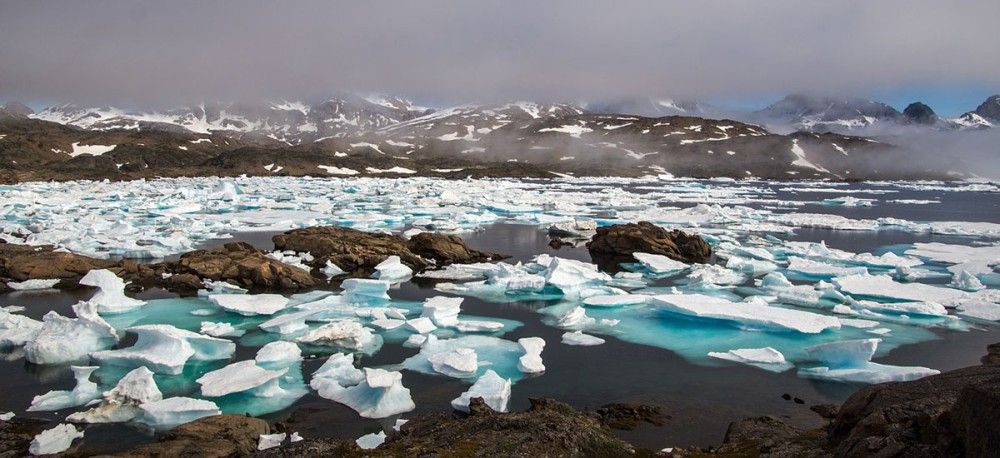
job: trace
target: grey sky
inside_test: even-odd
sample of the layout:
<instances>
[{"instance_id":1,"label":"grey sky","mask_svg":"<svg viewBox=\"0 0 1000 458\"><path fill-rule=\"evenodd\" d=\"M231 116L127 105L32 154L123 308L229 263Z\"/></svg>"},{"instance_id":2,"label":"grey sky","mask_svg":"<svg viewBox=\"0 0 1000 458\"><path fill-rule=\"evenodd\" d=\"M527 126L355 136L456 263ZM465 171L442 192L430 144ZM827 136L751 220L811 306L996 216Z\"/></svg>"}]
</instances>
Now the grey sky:
<instances>
[{"instance_id":1,"label":"grey sky","mask_svg":"<svg viewBox=\"0 0 1000 458\"><path fill-rule=\"evenodd\" d=\"M71 101L128 105L173 104L199 99L244 99L252 97L312 98L343 90L389 92L441 103L522 98L575 101L635 96L669 96L683 98L727 98L796 91L863 94L894 87L950 84L1000 87L1000 33L995 22L1000 18L1000 0L954 1L895 0L822 2L801 0L715 1L342 1L276 2L238 1L0 1L0 100Z\"/></svg>"}]
</instances>

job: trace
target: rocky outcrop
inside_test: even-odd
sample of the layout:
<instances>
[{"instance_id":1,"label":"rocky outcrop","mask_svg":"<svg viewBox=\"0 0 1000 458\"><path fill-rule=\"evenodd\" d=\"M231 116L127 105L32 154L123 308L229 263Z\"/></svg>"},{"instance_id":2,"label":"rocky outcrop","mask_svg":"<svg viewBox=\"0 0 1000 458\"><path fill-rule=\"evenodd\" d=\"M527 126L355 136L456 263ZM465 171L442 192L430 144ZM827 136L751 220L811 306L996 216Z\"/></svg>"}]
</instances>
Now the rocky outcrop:
<instances>
[{"instance_id":1,"label":"rocky outcrop","mask_svg":"<svg viewBox=\"0 0 1000 458\"><path fill-rule=\"evenodd\" d=\"M919 102L914 102L906 107L903 112L904 119L911 123L927 125L932 125L938 122L939 118L935 112L926 104Z\"/></svg>"},{"instance_id":2,"label":"rocky outcrop","mask_svg":"<svg viewBox=\"0 0 1000 458\"><path fill-rule=\"evenodd\" d=\"M530 408L525 412L507 413L494 412L479 398L474 398L470 404L470 416L460 416L450 413L439 413L417 416L403 426L399 434L392 436L378 449L363 451L347 441L307 440L286 446L261 452L258 456L289 457L326 456L515 456L519 457L538 456L630 456L636 451L627 443L616 438L608 427L604 425L593 415L577 411L565 404L547 399L532 399Z\"/></svg>"},{"instance_id":3,"label":"rocky outcrop","mask_svg":"<svg viewBox=\"0 0 1000 458\"><path fill-rule=\"evenodd\" d=\"M328 260L347 272L369 272L388 257L394 255L399 256L402 263L416 270L420 270L432 265L444 265L454 263L482 262L502 258L503 256L471 249L467 247L462 239L456 236L427 233L417 234L408 240L398 235L366 232L338 226L326 226L292 230L272 237L276 249L310 253L315 258L312 262L314 267L323 267Z\"/></svg>"},{"instance_id":4,"label":"rocky outcrop","mask_svg":"<svg viewBox=\"0 0 1000 458\"><path fill-rule=\"evenodd\" d=\"M202 418L176 427L160 436L157 442L143 445L115 456L124 457L176 457L187 456L213 458L245 456L255 453L260 434L269 434L270 428L265 421L255 418L237 415L219 415Z\"/></svg>"},{"instance_id":5,"label":"rocky outcrop","mask_svg":"<svg viewBox=\"0 0 1000 458\"><path fill-rule=\"evenodd\" d=\"M192 283L195 278L229 282L241 286L253 289L278 289L287 291L310 288L316 285L316 281L306 270L266 257L264 252L246 243L228 243L221 247L205 250L198 250L184 254L175 262L164 264L165 271L173 275L165 280L176 287Z\"/></svg>"},{"instance_id":6,"label":"rocky outcrop","mask_svg":"<svg viewBox=\"0 0 1000 458\"><path fill-rule=\"evenodd\" d=\"M68 284L73 284L89 271L93 269L101 269L114 267L117 263L111 261L92 258L67 252L56 251L52 245L35 246L4 243L0 243L0 282L15 281L21 281L33 279L66 279ZM6 287L0 284L0 290Z\"/></svg>"},{"instance_id":7,"label":"rocky outcrop","mask_svg":"<svg viewBox=\"0 0 1000 458\"><path fill-rule=\"evenodd\" d=\"M711 248L707 242L699 236L676 230L669 231L652 223L643 221L638 223L623 224L597 228L597 233L587 245L588 249L593 257L613 257L627 259L631 259L634 252L641 252L662 255L678 261L703 263L708 261L711 256Z\"/></svg>"},{"instance_id":8,"label":"rocky outcrop","mask_svg":"<svg viewBox=\"0 0 1000 458\"><path fill-rule=\"evenodd\" d=\"M35 435L39 434L45 429L49 422L45 420L19 417L15 417L7 421L0 421L0 458L10 458L26 456L30 444Z\"/></svg>"}]
</instances>

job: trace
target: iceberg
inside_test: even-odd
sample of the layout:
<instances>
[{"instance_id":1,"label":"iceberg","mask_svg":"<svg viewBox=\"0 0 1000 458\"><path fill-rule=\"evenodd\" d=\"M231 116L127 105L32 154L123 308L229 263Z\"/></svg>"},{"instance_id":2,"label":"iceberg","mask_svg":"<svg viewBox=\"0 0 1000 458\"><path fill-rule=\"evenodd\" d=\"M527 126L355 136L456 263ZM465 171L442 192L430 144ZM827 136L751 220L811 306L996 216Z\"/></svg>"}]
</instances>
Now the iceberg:
<instances>
[{"instance_id":1,"label":"iceberg","mask_svg":"<svg viewBox=\"0 0 1000 458\"><path fill-rule=\"evenodd\" d=\"M851 307L857 310L863 310L881 313L887 313L913 315L940 316L945 316L948 314L946 309L943 305L933 302L889 302L883 303L863 300L851 302Z\"/></svg>"},{"instance_id":2,"label":"iceberg","mask_svg":"<svg viewBox=\"0 0 1000 458\"><path fill-rule=\"evenodd\" d=\"M325 266L319 271L328 278L333 278L345 274L346 272L329 260L327 260Z\"/></svg>"},{"instance_id":3,"label":"iceberg","mask_svg":"<svg viewBox=\"0 0 1000 458\"><path fill-rule=\"evenodd\" d=\"M277 447L281 445L287 437L287 433L276 433L274 434L263 434L259 435L257 450L261 451Z\"/></svg>"},{"instance_id":4,"label":"iceberg","mask_svg":"<svg viewBox=\"0 0 1000 458\"><path fill-rule=\"evenodd\" d=\"M940 373L936 370L922 367L910 367L886 365L870 362L882 339L876 338L868 339L841 341L818 345L806 349L808 356L819 363L819 366L801 368L798 373L804 377L846 382L865 383L880 383L892 381L909 381Z\"/></svg>"},{"instance_id":5,"label":"iceberg","mask_svg":"<svg viewBox=\"0 0 1000 458\"><path fill-rule=\"evenodd\" d=\"M455 327L458 323L458 316L463 298L437 296L425 299L420 317L425 317L430 318L435 325L441 327Z\"/></svg>"},{"instance_id":6,"label":"iceberg","mask_svg":"<svg viewBox=\"0 0 1000 458\"><path fill-rule=\"evenodd\" d=\"M596 265L580 261L556 257L551 257L546 266L545 277L545 282L558 288L566 293L590 284L606 283L611 280L610 276L599 271ZM539 262L538 257L535 262Z\"/></svg>"},{"instance_id":7,"label":"iceberg","mask_svg":"<svg viewBox=\"0 0 1000 458\"><path fill-rule=\"evenodd\" d=\"M30 454L35 456L61 453L67 450L71 447L74 440L84 437L84 432L76 430L76 427L70 424L60 424L52 428L44 431L35 436L30 443L28 451Z\"/></svg>"},{"instance_id":8,"label":"iceberg","mask_svg":"<svg viewBox=\"0 0 1000 458\"><path fill-rule=\"evenodd\" d=\"M537 337L526 337L518 340L518 343L524 351L524 355L519 358L518 363L518 369L527 374L533 374L545 372L545 368L541 355L545 345L544 339Z\"/></svg>"},{"instance_id":9,"label":"iceberg","mask_svg":"<svg viewBox=\"0 0 1000 458\"><path fill-rule=\"evenodd\" d=\"M134 310L144 305L146 302L128 297L124 294L125 282L111 271L104 269L90 271L80 279L79 284L94 287L99 289L89 301L96 305L99 313L111 314L124 313Z\"/></svg>"},{"instance_id":10,"label":"iceberg","mask_svg":"<svg viewBox=\"0 0 1000 458\"><path fill-rule=\"evenodd\" d=\"M322 312L322 310L314 309L306 309L304 310L282 314L268 320L258 325L259 328L267 332L281 334L293 334L308 329L306 322L308 319Z\"/></svg>"},{"instance_id":11,"label":"iceberg","mask_svg":"<svg viewBox=\"0 0 1000 458\"><path fill-rule=\"evenodd\" d=\"M840 329L840 321L835 317L798 310L782 308L754 302L744 302L738 303L719 297L696 294L665 294L651 297L649 303L674 313L701 318L730 321L749 326L770 329L787 330L811 334L819 333L829 329Z\"/></svg>"},{"instance_id":12,"label":"iceberg","mask_svg":"<svg viewBox=\"0 0 1000 458\"><path fill-rule=\"evenodd\" d=\"M34 340L42 330L43 322L35 320L25 316L12 313L4 308L0 308L0 348L12 347L25 345L29 341Z\"/></svg>"},{"instance_id":13,"label":"iceberg","mask_svg":"<svg viewBox=\"0 0 1000 458\"><path fill-rule=\"evenodd\" d=\"M302 353L300 348L295 343L286 341L275 341L266 344L259 349L254 359L258 363L289 364L302 360Z\"/></svg>"},{"instance_id":14,"label":"iceberg","mask_svg":"<svg viewBox=\"0 0 1000 458\"><path fill-rule=\"evenodd\" d=\"M651 272L655 274L663 275L675 273L679 272L690 267L685 263L673 260L666 256L639 252L635 252L632 256Z\"/></svg>"},{"instance_id":15,"label":"iceberg","mask_svg":"<svg viewBox=\"0 0 1000 458\"><path fill-rule=\"evenodd\" d=\"M121 349L92 352L90 356L99 363L125 367L133 367L144 366L156 373L174 375L180 374L189 359L202 360L220 360L230 358L235 351L236 345L229 340L210 337L168 325L143 325L129 328L128 331L137 334L138 338L133 346Z\"/></svg>"},{"instance_id":16,"label":"iceberg","mask_svg":"<svg viewBox=\"0 0 1000 458\"><path fill-rule=\"evenodd\" d=\"M432 334L427 336L418 353L406 359L402 364L403 368L430 375L441 375L430 360L434 359L438 361L446 355L452 354L461 349L471 349L475 353L477 368L474 373L468 376L472 377L481 375L488 367L508 378L519 379L525 375L517 368L518 360L524 353L523 349L518 343L496 337L481 335L468 335L446 339L439 339ZM471 361L471 353L463 356Z\"/></svg>"},{"instance_id":17,"label":"iceberg","mask_svg":"<svg viewBox=\"0 0 1000 458\"><path fill-rule=\"evenodd\" d=\"M76 423L113 423L130 421L138 415L143 404L162 400L162 395L153 378L153 373L145 367L139 367L126 374L116 385L113 389L104 393L102 401L97 406L86 411L71 414L66 420Z\"/></svg>"},{"instance_id":18,"label":"iceberg","mask_svg":"<svg viewBox=\"0 0 1000 458\"><path fill-rule=\"evenodd\" d=\"M345 405L351 408L364 418L383 418L414 410L415 406L410 395L410 391L401 384L402 374L381 369L366 368L362 371L353 367L353 360L349 355L337 354L330 357L326 363L314 373L310 385L322 397Z\"/></svg>"},{"instance_id":19,"label":"iceberg","mask_svg":"<svg viewBox=\"0 0 1000 458\"><path fill-rule=\"evenodd\" d=\"M341 284L344 298L349 302L369 302L373 299L389 300L390 299L387 293L391 285L389 282L380 280L351 278L344 280Z\"/></svg>"},{"instance_id":20,"label":"iceberg","mask_svg":"<svg viewBox=\"0 0 1000 458\"><path fill-rule=\"evenodd\" d=\"M979 291L985 289L986 287L977 277L966 270L963 270L957 274L949 286L961 290L971 292Z\"/></svg>"},{"instance_id":21,"label":"iceberg","mask_svg":"<svg viewBox=\"0 0 1000 458\"><path fill-rule=\"evenodd\" d=\"M144 403L139 406L140 411L135 420L158 430L168 429L181 424L190 422L208 416L220 415L221 411L215 403L210 401L185 397L172 397L156 401Z\"/></svg>"},{"instance_id":22,"label":"iceberg","mask_svg":"<svg viewBox=\"0 0 1000 458\"><path fill-rule=\"evenodd\" d=\"M846 277L838 277L833 279L833 283L844 293L861 298L873 298L885 300L919 302L928 301L932 302L943 303L963 297L967 293L955 289L938 287L924 284L916 283L905 284L896 282L889 275L853 275Z\"/></svg>"},{"instance_id":23,"label":"iceberg","mask_svg":"<svg viewBox=\"0 0 1000 458\"><path fill-rule=\"evenodd\" d=\"M469 412L469 404L472 398L478 397L482 398L487 405L497 412L506 412L510 398L512 384L510 380L502 378L494 370L487 370L471 387L457 398L451 401L453 409L465 412Z\"/></svg>"},{"instance_id":24,"label":"iceberg","mask_svg":"<svg viewBox=\"0 0 1000 458\"><path fill-rule=\"evenodd\" d=\"M762 348L736 349L723 352L709 352L708 356L729 361L751 365L767 370L775 372L782 372L789 369L794 366L785 360L784 355L776 349L769 347Z\"/></svg>"},{"instance_id":25,"label":"iceberg","mask_svg":"<svg viewBox=\"0 0 1000 458\"><path fill-rule=\"evenodd\" d=\"M479 367L476 352L470 348L459 348L432 354L427 358L434 371L447 376L457 378L466 378L474 376Z\"/></svg>"},{"instance_id":26,"label":"iceberg","mask_svg":"<svg viewBox=\"0 0 1000 458\"><path fill-rule=\"evenodd\" d=\"M201 386L201 395L209 397L219 397L234 393L248 391L257 396L271 396L281 389L278 386L278 379L286 373L289 369L275 370L266 370L257 365L255 360L247 360L230 364L220 369L206 373L195 381Z\"/></svg>"},{"instance_id":27,"label":"iceberg","mask_svg":"<svg viewBox=\"0 0 1000 458\"><path fill-rule=\"evenodd\" d=\"M563 333L561 342L564 344L578 346L589 346L600 345L606 342L604 339L586 334L581 331L575 331Z\"/></svg>"},{"instance_id":28,"label":"iceberg","mask_svg":"<svg viewBox=\"0 0 1000 458\"><path fill-rule=\"evenodd\" d=\"M413 274L413 270L409 267L401 263L401 260L399 256L394 255L387 258L379 264L375 266L375 272L372 276L378 280L389 281L394 283L409 279Z\"/></svg>"},{"instance_id":29,"label":"iceberg","mask_svg":"<svg viewBox=\"0 0 1000 458\"><path fill-rule=\"evenodd\" d=\"M373 333L371 329L367 328L357 321L349 319L338 319L330 322L305 334L296 340L301 343L331 346L346 349L367 352L377 350L381 345L381 338Z\"/></svg>"},{"instance_id":30,"label":"iceberg","mask_svg":"<svg viewBox=\"0 0 1000 458\"><path fill-rule=\"evenodd\" d=\"M387 437L385 431L380 431L376 433L370 433L362 436L355 440L355 442L359 448L366 450L375 449L384 443Z\"/></svg>"},{"instance_id":31,"label":"iceberg","mask_svg":"<svg viewBox=\"0 0 1000 458\"><path fill-rule=\"evenodd\" d=\"M430 317L419 317L405 321L406 328L418 334L427 334L437 329Z\"/></svg>"},{"instance_id":32,"label":"iceberg","mask_svg":"<svg viewBox=\"0 0 1000 458\"><path fill-rule=\"evenodd\" d=\"M713 287L719 285L735 285L744 283L747 279L745 275L717 265L707 264L700 264L693 267L687 277L688 282L691 286L702 287Z\"/></svg>"},{"instance_id":33,"label":"iceberg","mask_svg":"<svg viewBox=\"0 0 1000 458\"><path fill-rule=\"evenodd\" d=\"M90 376L99 368L95 366L71 366L76 383L73 389L69 391L60 390L56 391L51 391L42 395L34 397L27 411L54 411L86 404L100 397L101 393L97 384L89 380Z\"/></svg>"},{"instance_id":34,"label":"iceberg","mask_svg":"<svg viewBox=\"0 0 1000 458\"><path fill-rule=\"evenodd\" d=\"M7 287L13 290L19 291L43 290L52 288L62 280L57 278L55 279L31 279L18 282L12 282L14 281L7 282Z\"/></svg>"},{"instance_id":35,"label":"iceberg","mask_svg":"<svg viewBox=\"0 0 1000 458\"><path fill-rule=\"evenodd\" d=\"M267 315L271 315L285 308L289 300L283 296L275 294L255 294L251 295L243 294L214 294L208 296L208 299L224 310L246 316Z\"/></svg>"},{"instance_id":36,"label":"iceberg","mask_svg":"<svg viewBox=\"0 0 1000 458\"><path fill-rule=\"evenodd\" d=\"M247 331L240 329L236 329L232 324L223 322L213 322L203 321L200 325L200 333L214 337L238 337L243 335Z\"/></svg>"},{"instance_id":37,"label":"iceberg","mask_svg":"<svg viewBox=\"0 0 1000 458\"><path fill-rule=\"evenodd\" d=\"M92 352L110 347L118 341L118 335L115 329L97 314L96 305L90 302L81 302L72 306L77 318L66 318L50 310L43 318L43 325L37 335L24 346L25 356L28 361L37 364L57 364L83 360Z\"/></svg>"}]
</instances>

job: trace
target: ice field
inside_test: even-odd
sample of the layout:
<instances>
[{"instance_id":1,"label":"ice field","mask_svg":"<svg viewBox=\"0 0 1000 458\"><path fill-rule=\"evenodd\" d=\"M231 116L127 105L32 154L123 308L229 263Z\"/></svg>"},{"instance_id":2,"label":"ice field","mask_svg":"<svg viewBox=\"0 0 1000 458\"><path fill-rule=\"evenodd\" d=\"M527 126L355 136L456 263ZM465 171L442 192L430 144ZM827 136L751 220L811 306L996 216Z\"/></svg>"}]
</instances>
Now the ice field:
<instances>
[{"instance_id":1,"label":"ice field","mask_svg":"<svg viewBox=\"0 0 1000 458\"><path fill-rule=\"evenodd\" d=\"M0 295L0 339L7 365L22 371L55 371L62 380L60 389L39 390L27 405L0 400L0 413L54 412L52 441L75 435L87 423L124 423L155 431L213 413L281 414L307 396L349 408L356 419L382 419L381 429L416 409L467 410L470 397L482 396L496 410L507 410L523 383L545 383L552 356L621 344L668 350L695 367L756 371L760 377L787 377L852 390L866 383L915 379L940 371L932 363L894 364L878 361L894 349L965 333L992 332L1000 315L1000 185L988 182L864 183L685 180L666 176L631 179L502 180L246 178L194 178L131 182L29 183L0 187L0 237L12 243L49 244L92 257L159 259L228 240L310 226L334 225L411 235L425 230L460 235L475 248L476 235L510 227L519 237L492 236L498 245L490 248L513 256L494 264L457 265L416 273L391 258L370 278L339 282L337 265L326 270L338 286L295 295L253 294L229 284L207 284L197 297L124 296L124 283L108 271L93 271L81 282L96 289L69 298L43 279L9 285L15 292ZM632 262L598 268L581 247L597 226L643 221L700 234L713 246L713 264L686 264L657 255L637 253ZM448 401L421 406L422 393L407 384L409 376L461 383L461 392ZM552 233L571 245L558 250L521 240ZM59 295L68 306L45 314L45 294ZM310 254L277 252L272 257L294 265ZM528 308L513 317L510 307ZM58 423L77 423L73 432Z\"/></svg>"}]
</instances>

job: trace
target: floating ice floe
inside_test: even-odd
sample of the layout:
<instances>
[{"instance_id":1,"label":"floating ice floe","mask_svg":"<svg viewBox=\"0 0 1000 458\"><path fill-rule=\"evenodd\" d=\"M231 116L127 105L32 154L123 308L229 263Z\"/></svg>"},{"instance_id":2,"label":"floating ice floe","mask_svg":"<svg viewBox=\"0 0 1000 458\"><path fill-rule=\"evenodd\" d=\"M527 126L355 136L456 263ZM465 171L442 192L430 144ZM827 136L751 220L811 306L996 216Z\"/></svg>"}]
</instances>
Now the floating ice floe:
<instances>
[{"instance_id":1,"label":"floating ice floe","mask_svg":"<svg viewBox=\"0 0 1000 458\"><path fill-rule=\"evenodd\" d=\"M344 291L343 296L349 302L368 302L374 299L388 300L389 297L387 293L391 285L389 282L380 280L350 278L342 282L341 287Z\"/></svg>"},{"instance_id":2,"label":"floating ice floe","mask_svg":"<svg viewBox=\"0 0 1000 458\"><path fill-rule=\"evenodd\" d=\"M144 305L146 302L128 297L124 294L125 282L111 271L104 269L90 271L80 279L79 283L82 285L95 287L99 289L89 301L95 304L99 313L109 314L124 313L134 310Z\"/></svg>"},{"instance_id":3,"label":"floating ice floe","mask_svg":"<svg viewBox=\"0 0 1000 458\"><path fill-rule=\"evenodd\" d=\"M8 282L7 286L13 290L18 291L27 291L51 289L62 280L57 278L58 279L31 279L18 282Z\"/></svg>"},{"instance_id":4,"label":"floating ice floe","mask_svg":"<svg viewBox=\"0 0 1000 458\"><path fill-rule=\"evenodd\" d=\"M219 294L241 294L246 293L249 291L246 289L225 281L215 281L204 279L203 282L204 289L198 290L198 296L207 296Z\"/></svg>"},{"instance_id":5,"label":"floating ice floe","mask_svg":"<svg viewBox=\"0 0 1000 458\"><path fill-rule=\"evenodd\" d=\"M271 315L285 308L289 300L283 296L275 294L256 294L252 295L240 294L215 294L208 296L211 301L224 310L240 314L245 316L266 315Z\"/></svg>"},{"instance_id":6,"label":"floating ice floe","mask_svg":"<svg viewBox=\"0 0 1000 458\"><path fill-rule=\"evenodd\" d=\"M0 308L0 348L19 346L23 345L29 341L34 340L41 331L44 323L25 316L12 313L6 309Z\"/></svg>"},{"instance_id":7,"label":"floating ice floe","mask_svg":"<svg viewBox=\"0 0 1000 458\"><path fill-rule=\"evenodd\" d=\"M978 278L978 277L965 270L963 270L957 274L949 286L961 290L971 292L979 291L985 289L986 287Z\"/></svg>"},{"instance_id":8,"label":"floating ice floe","mask_svg":"<svg viewBox=\"0 0 1000 458\"><path fill-rule=\"evenodd\" d=\"M394 255L389 257L375 266L375 272L372 276L379 280L393 282L400 282L412 277L413 271L411 268L401 263L401 260L399 256Z\"/></svg>"},{"instance_id":9,"label":"floating ice floe","mask_svg":"<svg viewBox=\"0 0 1000 458\"><path fill-rule=\"evenodd\" d=\"M455 373L446 375L467 378L479 376L488 368L515 380L522 378L524 374L518 368L519 358L524 355L524 350L518 343L491 336L469 335L446 339L438 339L434 334L428 335L417 354L408 358L403 363L401 367L430 375L442 375L438 369ZM455 362L461 368L446 367L445 361ZM476 367L470 372L472 357L475 357Z\"/></svg>"},{"instance_id":10,"label":"floating ice floe","mask_svg":"<svg viewBox=\"0 0 1000 458\"><path fill-rule=\"evenodd\" d=\"M640 294L616 294L614 295L599 295L587 297L582 301L584 305L592 307L615 307L631 305L645 304L649 296Z\"/></svg>"},{"instance_id":11,"label":"floating ice floe","mask_svg":"<svg viewBox=\"0 0 1000 458\"><path fill-rule=\"evenodd\" d=\"M34 397L27 411L54 411L86 404L100 397L101 393L96 383L90 381L90 376L99 368L95 366L71 366L76 383L73 389L69 391L60 390L56 391L51 391L42 395Z\"/></svg>"},{"instance_id":12,"label":"floating ice floe","mask_svg":"<svg viewBox=\"0 0 1000 458\"><path fill-rule=\"evenodd\" d=\"M708 356L719 359L741 363L750 365L774 372L782 372L794 366L785 360L784 355L776 349L768 347L762 348L736 349L723 352L709 352Z\"/></svg>"},{"instance_id":13,"label":"floating ice floe","mask_svg":"<svg viewBox=\"0 0 1000 458\"><path fill-rule=\"evenodd\" d=\"M103 398L98 405L86 411L71 414L66 420L76 423L113 423L130 421L140 413L140 406L144 404L162 400L162 395L153 378L153 373L144 367L139 367L126 374L112 389L102 394Z\"/></svg>"},{"instance_id":14,"label":"floating ice floe","mask_svg":"<svg viewBox=\"0 0 1000 458\"><path fill-rule=\"evenodd\" d=\"M940 371L922 367L910 367L886 365L870 362L882 339L873 338L869 339L832 342L811 347L806 350L810 357L821 365L813 367L800 368L799 375L805 377L846 382L867 383L880 383L892 381L909 381L940 373Z\"/></svg>"},{"instance_id":15,"label":"floating ice floe","mask_svg":"<svg viewBox=\"0 0 1000 458\"><path fill-rule=\"evenodd\" d=\"M300 348L295 343L286 341L275 341L264 345L258 351L255 357L256 363L267 363L280 364L291 363L302 360L302 353Z\"/></svg>"},{"instance_id":16,"label":"floating ice floe","mask_svg":"<svg viewBox=\"0 0 1000 458\"><path fill-rule=\"evenodd\" d=\"M703 264L692 266L691 271L687 276L689 285L699 287L713 287L719 285L736 285L744 283L747 279L745 275L717 265Z\"/></svg>"},{"instance_id":17,"label":"floating ice floe","mask_svg":"<svg viewBox=\"0 0 1000 458\"><path fill-rule=\"evenodd\" d=\"M366 368L362 371L353 366L353 359L349 355L334 354L313 375L310 385L322 397L345 405L351 408L364 418L384 418L413 410L415 406L410 395L410 391L401 384L402 373Z\"/></svg>"},{"instance_id":18,"label":"floating ice floe","mask_svg":"<svg viewBox=\"0 0 1000 458\"><path fill-rule=\"evenodd\" d=\"M370 433L362 436L355 440L355 442L359 448L366 450L375 449L384 443L387 437L385 431L380 431L376 433Z\"/></svg>"},{"instance_id":19,"label":"floating ice floe","mask_svg":"<svg viewBox=\"0 0 1000 458\"><path fill-rule=\"evenodd\" d=\"M456 349L444 351L430 355L427 359L434 371L447 376L458 378L467 378L475 375L479 367L476 352L470 348L456 348Z\"/></svg>"},{"instance_id":20,"label":"floating ice floe","mask_svg":"<svg viewBox=\"0 0 1000 458\"><path fill-rule=\"evenodd\" d=\"M110 347L118 341L118 335L115 329L97 314L96 304L89 302L79 302L72 307L77 318L68 318L51 311L43 317L43 324L37 335L24 346L25 356L28 361L37 364L57 364L84 360L89 353Z\"/></svg>"},{"instance_id":21,"label":"floating ice floe","mask_svg":"<svg viewBox=\"0 0 1000 458\"><path fill-rule=\"evenodd\" d=\"M230 364L220 369L206 373L195 381L201 386L201 395L209 397L219 397L238 392L250 392L255 395L265 397L274 395L281 390L278 386L279 378L286 373L287 369L273 371L264 369L257 365L256 361L248 360Z\"/></svg>"},{"instance_id":22,"label":"floating ice floe","mask_svg":"<svg viewBox=\"0 0 1000 458\"><path fill-rule=\"evenodd\" d=\"M950 264L947 269L956 275L964 271L974 275L990 275L994 273L993 266L1000 263L1000 245L972 246L938 243L914 243L912 248L905 251L907 255L916 256L938 262Z\"/></svg>"},{"instance_id":23,"label":"floating ice floe","mask_svg":"<svg viewBox=\"0 0 1000 458\"><path fill-rule=\"evenodd\" d=\"M586 334L581 331L574 331L563 333L561 341L564 344L578 346L593 346L605 343L604 339Z\"/></svg>"},{"instance_id":24,"label":"floating ice floe","mask_svg":"<svg viewBox=\"0 0 1000 458\"><path fill-rule=\"evenodd\" d=\"M795 274L801 278L811 280L830 280L835 277L845 277L855 275L864 275L868 274L867 268L858 266L842 266L793 256L788 257L789 264L785 269L790 273Z\"/></svg>"},{"instance_id":25,"label":"floating ice floe","mask_svg":"<svg viewBox=\"0 0 1000 458\"><path fill-rule=\"evenodd\" d=\"M536 258L536 262L546 267L545 282L558 288L565 293L569 293L586 285L604 283L612 279L609 275L599 271L596 265L580 261L556 257L547 257L543 255Z\"/></svg>"},{"instance_id":26,"label":"floating ice floe","mask_svg":"<svg viewBox=\"0 0 1000 458\"><path fill-rule=\"evenodd\" d=\"M328 278L333 278L345 274L346 272L329 260L327 260L325 266L319 271L323 274Z\"/></svg>"},{"instance_id":27,"label":"floating ice floe","mask_svg":"<svg viewBox=\"0 0 1000 458\"><path fill-rule=\"evenodd\" d=\"M500 377L497 373L492 370L487 370L469 389L451 402L452 407L456 410L467 412L469 411L469 403L472 398L479 397L496 412L506 412L511 394L511 388L512 384L510 380Z\"/></svg>"},{"instance_id":28,"label":"floating ice floe","mask_svg":"<svg viewBox=\"0 0 1000 458\"><path fill-rule=\"evenodd\" d=\"M221 411L215 403L207 400L184 397L172 397L156 401L148 402L139 406L140 411L135 420L158 430L168 429L181 424L190 422L208 416L220 415Z\"/></svg>"},{"instance_id":29,"label":"floating ice floe","mask_svg":"<svg viewBox=\"0 0 1000 458\"><path fill-rule=\"evenodd\" d=\"M76 429L76 427L70 424L60 424L52 428L44 431L34 437L29 446L28 452L34 456L55 454L63 452L67 450L71 447L74 440L84 437L84 432Z\"/></svg>"},{"instance_id":30,"label":"floating ice floe","mask_svg":"<svg viewBox=\"0 0 1000 458\"><path fill-rule=\"evenodd\" d=\"M129 328L128 331L137 334L137 341L133 346L121 349L92 352L89 356L100 363L123 367L133 367L144 366L156 373L175 375L181 373L185 365L190 359L207 361L228 359L235 352L235 344L227 340L206 336L167 325L143 325Z\"/></svg>"},{"instance_id":31,"label":"floating ice floe","mask_svg":"<svg viewBox=\"0 0 1000 458\"><path fill-rule=\"evenodd\" d=\"M862 300L852 302L850 306L856 310L862 310L880 313L887 313L911 315L944 316L947 315L947 310L943 305L933 302L879 302Z\"/></svg>"},{"instance_id":32,"label":"floating ice floe","mask_svg":"<svg viewBox=\"0 0 1000 458\"><path fill-rule=\"evenodd\" d=\"M297 342L314 345L322 345L364 352L372 352L381 347L382 341L381 337L357 321L349 319L338 319L323 325L298 338Z\"/></svg>"},{"instance_id":33,"label":"floating ice floe","mask_svg":"<svg viewBox=\"0 0 1000 458\"><path fill-rule=\"evenodd\" d=\"M518 359L518 369L527 374L541 373L545 371L545 367L542 360L541 355L545 345L544 339L537 337L526 337L518 340L518 344L522 347L524 354Z\"/></svg>"},{"instance_id":34,"label":"floating ice floe","mask_svg":"<svg viewBox=\"0 0 1000 458\"><path fill-rule=\"evenodd\" d=\"M682 262L676 261L665 256L639 252L635 252L632 256L644 266L648 270L655 274L666 275L680 272L690 267Z\"/></svg>"},{"instance_id":35,"label":"floating ice floe","mask_svg":"<svg viewBox=\"0 0 1000 458\"><path fill-rule=\"evenodd\" d=\"M835 317L809 312L772 306L755 302L733 302L723 298L698 294L670 294L650 297L650 303L670 312L701 318L730 321L745 326L771 329L788 330L811 334L822 332L826 330L840 328L840 321Z\"/></svg>"},{"instance_id":36,"label":"floating ice floe","mask_svg":"<svg viewBox=\"0 0 1000 458\"><path fill-rule=\"evenodd\" d=\"M247 331L240 329L236 329L231 323L219 322L214 322L202 321L200 327L200 333L214 337L238 337L243 335Z\"/></svg>"},{"instance_id":37,"label":"floating ice floe","mask_svg":"<svg viewBox=\"0 0 1000 458\"><path fill-rule=\"evenodd\" d=\"M874 298L886 300L907 301L917 302L928 301L941 303L960 298L965 295L963 291L917 283L904 284L896 282L888 275L854 275L850 276L833 278L833 283L843 292L859 298Z\"/></svg>"}]
</instances>

